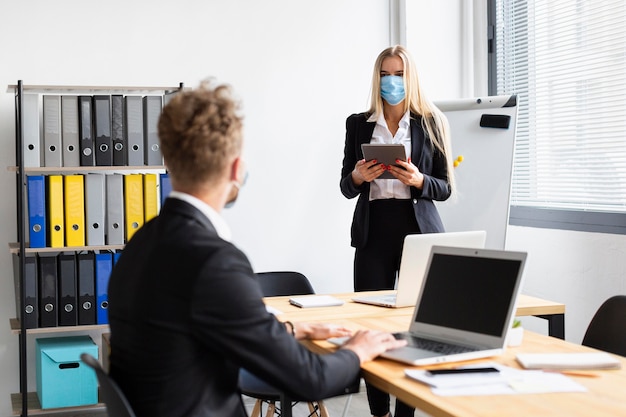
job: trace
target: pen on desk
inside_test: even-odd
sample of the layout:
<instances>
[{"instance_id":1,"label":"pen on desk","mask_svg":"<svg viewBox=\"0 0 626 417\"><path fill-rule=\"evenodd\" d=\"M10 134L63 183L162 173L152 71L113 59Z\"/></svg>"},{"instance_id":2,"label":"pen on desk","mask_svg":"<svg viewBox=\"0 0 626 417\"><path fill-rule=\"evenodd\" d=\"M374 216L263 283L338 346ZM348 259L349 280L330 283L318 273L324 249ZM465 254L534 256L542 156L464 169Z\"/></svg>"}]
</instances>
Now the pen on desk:
<instances>
[{"instance_id":1,"label":"pen on desk","mask_svg":"<svg viewBox=\"0 0 626 417\"><path fill-rule=\"evenodd\" d=\"M595 378L599 376L598 374L592 373L580 372L568 371L564 371L549 369L545 369L542 371L546 372L555 373L559 373L567 376L584 377L588 377Z\"/></svg>"},{"instance_id":2,"label":"pen on desk","mask_svg":"<svg viewBox=\"0 0 626 417\"><path fill-rule=\"evenodd\" d=\"M434 369L426 370L426 373L431 376L442 375L458 374L471 373L497 373L500 371L493 367L480 367L478 368L454 368L438 369Z\"/></svg>"}]
</instances>

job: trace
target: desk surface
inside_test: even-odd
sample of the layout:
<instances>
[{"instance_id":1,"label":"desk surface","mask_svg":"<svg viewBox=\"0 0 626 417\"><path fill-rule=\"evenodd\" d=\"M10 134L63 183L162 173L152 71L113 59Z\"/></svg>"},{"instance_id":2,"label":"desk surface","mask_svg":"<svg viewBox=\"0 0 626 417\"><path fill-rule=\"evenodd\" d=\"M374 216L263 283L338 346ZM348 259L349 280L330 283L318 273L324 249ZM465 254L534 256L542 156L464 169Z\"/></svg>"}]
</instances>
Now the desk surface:
<instances>
[{"instance_id":1,"label":"desk surface","mask_svg":"<svg viewBox=\"0 0 626 417\"><path fill-rule=\"evenodd\" d=\"M346 303L339 307L330 308L326 307L318 308L298 308L289 303L289 296L281 297L271 297L265 298L266 304L282 313L277 315L279 319L295 321L312 321L311 316L316 321L324 321L329 319L359 317L369 317L373 316L380 317L407 316L409 320L413 317L414 307L389 308L369 305L350 301L357 293L343 293L344 294L332 294L337 298L343 299ZM564 304L529 296L523 294L519 296L516 316L546 315L561 314L566 313ZM386 294L394 291L373 291L358 293L360 295Z\"/></svg>"},{"instance_id":2,"label":"desk surface","mask_svg":"<svg viewBox=\"0 0 626 417\"><path fill-rule=\"evenodd\" d=\"M362 369L364 378L381 389L390 393L405 402L434 416L452 417L551 416L561 417L584 416L609 416L626 415L626 401L623 393L626 386L626 358L618 357L622 363L622 370L590 371L595 377L570 376L589 390L584 393L566 393L441 397L434 395L428 387L405 376L403 371L409 366L384 359L379 359L363 364ZM300 320L336 323L352 329L383 329L389 331L407 330L413 312L412 308L393 309L374 307L348 302L340 307L330 307L299 309L288 304L288 297L266 298L266 303L284 312L278 317L284 320ZM514 358L517 353L579 352L594 351L592 349L555 338L526 331L522 346L507 349L503 355L493 358L455 363L455 365L488 361L496 361L505 365L520 368ZM516 315L555 314L564 314L564 305L522 295ZM334 350L335 346L325 341L304 341L313 352L325 353ZM341 294L335 296L349 300L353 294Z\"/></svg>"}]
</instances>

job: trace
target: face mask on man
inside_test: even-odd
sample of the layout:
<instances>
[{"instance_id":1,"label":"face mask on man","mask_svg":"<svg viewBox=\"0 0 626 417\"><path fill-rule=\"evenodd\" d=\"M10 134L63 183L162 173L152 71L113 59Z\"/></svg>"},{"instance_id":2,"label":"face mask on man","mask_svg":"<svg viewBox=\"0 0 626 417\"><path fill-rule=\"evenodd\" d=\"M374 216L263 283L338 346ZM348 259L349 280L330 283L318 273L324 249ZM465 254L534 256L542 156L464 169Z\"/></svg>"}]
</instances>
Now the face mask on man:
<instances>
[{"instance_id":1,"label":"face mask on man","mask_svg":"<svg viewBox=\"0 0 626 417\"><path fill-rule=\"evenodd\" d=\"M381 91L381 95L384 100L391 105L395 106L405 99L404 81L402 76L392 75L382 76L380 83Z\"/></svg>"},{"instance_id":2,"label":"face mask on man","mask_svg":"<svg viewBox=\"0 0 626 417\"><path fill-rule=\"evenodd\" d=\"M224 208L228 209L233 207L238 197L240 189L246 184L248 176L247 170L244 176L244 179L241 184L234 182L232 183L233 187L232 186L231 192L225 205Z\"/></svg>"}]
</instances>

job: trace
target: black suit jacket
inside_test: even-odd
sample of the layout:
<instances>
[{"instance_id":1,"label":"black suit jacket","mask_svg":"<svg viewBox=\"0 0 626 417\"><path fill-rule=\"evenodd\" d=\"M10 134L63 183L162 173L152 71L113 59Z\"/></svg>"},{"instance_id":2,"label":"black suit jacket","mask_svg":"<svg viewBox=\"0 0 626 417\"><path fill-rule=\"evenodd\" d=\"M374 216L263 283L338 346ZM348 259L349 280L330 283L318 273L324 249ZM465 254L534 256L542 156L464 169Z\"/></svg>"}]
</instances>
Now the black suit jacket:
<instances>
[{"instance_id":1,"label":"black suit jacket","mask_svg":"<svg viewBox=\"0 0 626 417\"><path fill-rule=\"evenodd\" d=\"M414 187L410 187L411 197L416 219L421 233L444 232L444 227L433 201L444 201L451 195L447 172L447 161L445 156L431 145L430 141L421 125L421 116L411 114L410 126L411 132L411 160L424 175L424 186L421 190ZM351 231L351 245L360 249L366 245L368 235L369 213L369 197L370 183L365 182L357 188L353 183L351 175L357 161L363 159L361 144L370 142L376 122L368 122L369 113L361 113L348 116L346 123L346 137L342 170L341 175L340 188L344 196L348 198L359 197L355 209Z\"/></svg>"},{"instance_id":2,"label":"black suit jacket","mask_svg":"<svg viewBox=\"0 0 626 417\"><path fill-rule=\"evenodd\" d=\"M342 350L326 355L313 354L296 341L274 317L267 312L262 300L262 294L246 256L232 244L221 239L206 216L190 204L175 198L168 198L159 216L143 226L127 244L112 273L109 285L109 317L111 332L111 375L121 387L139 417L214 416L247 416L238 388L238 369L243 367L294 397L305 400L320 399L342 393L344 388L353 385L359 374L359 359L352 351Z\"/></svg>"}]
</instances>

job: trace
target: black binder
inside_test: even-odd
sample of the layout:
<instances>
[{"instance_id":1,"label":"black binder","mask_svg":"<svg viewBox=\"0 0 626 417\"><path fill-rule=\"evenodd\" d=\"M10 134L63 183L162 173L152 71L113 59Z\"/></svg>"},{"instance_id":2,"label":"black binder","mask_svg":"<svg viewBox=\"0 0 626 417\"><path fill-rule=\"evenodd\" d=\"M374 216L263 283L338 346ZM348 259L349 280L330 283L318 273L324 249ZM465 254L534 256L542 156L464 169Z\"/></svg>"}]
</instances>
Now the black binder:
<instances>
[{"instance_id":1,"label":"black binder","mask_svg":"<svg viewBox=\"0 0 626 417\"><path fill-rule=\"evenodd\" d=\"M127 150L126 138L124 136L124 111L123 107L124 101L122 95L111 95L111 109L112 131L113 157L113 166L127 166L126 158Z\"/></svg>"},{"instance_id":2,"label":"black binder","mask_svg":"<svg viewBox=\"0 0 626 417\"><path fill-rule=\"evenodd\" d=\"M80 166L94 166L94 146L92 122L92 100L91 96L78 96L79 127L80 159Z\"/></svg>"},{"instance_id":3,"label":"black binder","mask_svg":"<svg viewBox=\"0 0 626 417\"><path fill-rule=\"evenodd\" d=\"M78 298L78 325L85 325L96 324L95 283L95 256L93 252L81 253L77 255L77 266Z\"/></svg>"},{"instance_id":4,"label":"black binder","mask_svg":"<svg viewBox=\"0 0 626 417\"><path fill-rule=\"evenodd\" d=\"M77 291L76 268L76 261L74 253L63 253L58 255L58 289L59 311L59 326L74 326L78 324L77 319Z\"/></svg>"},{"instance_id":5,"label":"black binder","mask_svg":"<svg viewBox=\"0 0 626 417\"><path fill-rule=\"evenodd\" d=\"M18 320L24 321L26 329L38 328L39 324L38 286L37 271L37 261L34 255L26 255L24 269L23 280L21 281L19 275L19 266L20 258L18 254L13 254L13 259L16 299L16 310ZM22 281L25 289L25 302L23 308L21 305L21 289Z\"/></svg>"},{"instance_id":6,"label":"black binder","mask_svg":"<svg viewBox=\"0 0 626 417\"><path fill-rule=\"evenodd\" d=\"M57 253L42 253L38 255L39 294L39 305L40 327L57 327L58 323L57 284Z\"/></svg>"},{"instance_id":7,"label":"black binder","mask_svg":"<svg viewBox=\"0 0 626 417\"><path fill-rule=\"evenodd\" d=\"M111 132L111 97L107 95L95 95L93 98L93 109L95 140L95 161L97 166L111 166L113 163L113 156Z\"/></svg>"}]
</instances>

